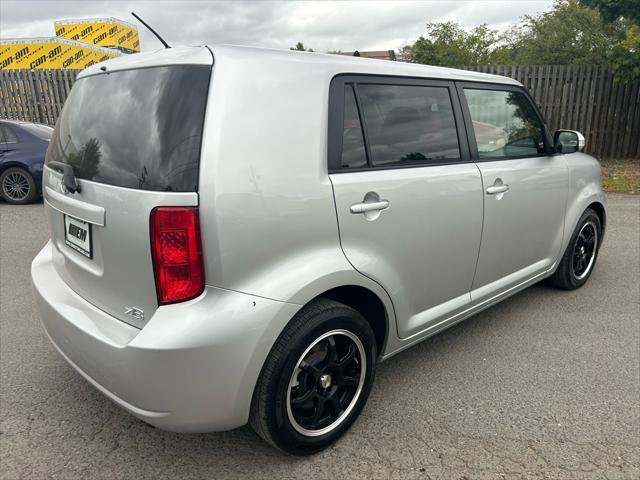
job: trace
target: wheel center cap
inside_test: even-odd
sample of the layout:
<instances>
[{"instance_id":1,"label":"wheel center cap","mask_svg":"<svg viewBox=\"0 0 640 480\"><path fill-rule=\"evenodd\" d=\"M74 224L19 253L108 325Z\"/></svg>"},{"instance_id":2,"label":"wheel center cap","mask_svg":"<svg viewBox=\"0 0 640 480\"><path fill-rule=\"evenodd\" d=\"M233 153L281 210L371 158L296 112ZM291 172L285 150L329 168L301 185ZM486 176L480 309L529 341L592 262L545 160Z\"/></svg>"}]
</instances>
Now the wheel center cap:
<instances>
[{"instance_id":1,"label":"wheel center cap","mask_svg":"<svg viewBox=\"0 0 640 480\"><path fill-rule=\"evenodd\" d=\"M319 380L320 382L320 386L324 389L328 389L332 384L332 379L330 374L322 374Z\"/></svg>"},{"instance_id":2,"label":"wheel center cap","mask_svg":"<svg viewBox=\"0 0 640 480\"><path fill-rule=\"evenodd\" d=\"M585 254L585 250L584 246L581 246L580 248L580 252L583 256Z\"/></svg>"}]
</instances>

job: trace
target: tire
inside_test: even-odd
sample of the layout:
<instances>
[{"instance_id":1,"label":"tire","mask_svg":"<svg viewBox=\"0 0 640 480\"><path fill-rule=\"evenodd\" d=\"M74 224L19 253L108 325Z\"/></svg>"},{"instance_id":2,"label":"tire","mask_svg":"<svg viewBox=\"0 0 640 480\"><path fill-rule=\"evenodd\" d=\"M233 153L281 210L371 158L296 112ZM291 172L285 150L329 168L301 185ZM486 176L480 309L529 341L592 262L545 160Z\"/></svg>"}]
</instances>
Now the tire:
<instances>
[{"instance_id":1,"label":"tire","mask_svg":"<svg viewBox=\"0 0 640 480\"><path fill-rule=\"evenodd\" d=\"M254 392L249 423L256 433L273 446L292 455L309 455L325 449L345 433L357 418L367 401L374 379L377 354L375 337L369 324L359 312L343 304L320 297L300 310L280 335L271 350L263 367Z\"/></svg>"},{"instance_id":2,"label":"tire","mask_svg":"<svg viewBox=\"0 0 640 480\"><path fill-rule=\"evenodd\" d=\"M571 290L579 288L586 283L594 269L602 237L602 229L600 219L596 212L587 208L580 218L558 267L553 275L547 279L547 283L560 289Z\"/></svg>"},{"instance_id":3,"label":"tire","mask_svg":"<svg viewBox=\"0 0 640 480\"><path fill-rule=\"evenodd\" d=\"M12 167L5 170L0 176L0 194L8 203L15 204L26 204L33 203L38 197L38 192L35 182L29 172L19 167Z\"/></svg>"}]
</instances>

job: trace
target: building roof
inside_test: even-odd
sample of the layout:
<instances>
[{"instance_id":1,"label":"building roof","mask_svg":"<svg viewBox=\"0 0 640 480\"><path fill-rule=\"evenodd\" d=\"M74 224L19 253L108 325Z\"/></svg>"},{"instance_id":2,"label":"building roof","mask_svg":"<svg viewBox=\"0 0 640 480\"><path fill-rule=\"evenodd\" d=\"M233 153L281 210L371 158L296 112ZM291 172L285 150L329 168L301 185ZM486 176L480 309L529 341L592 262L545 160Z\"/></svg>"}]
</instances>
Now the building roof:
<instances>
[{"instance_id":1,"label":"building roof","mask_svg":"<svg viewBox=\"0 0 640 480\"><path fill-rule=\"evenodd\" d=\"M357 51L360 57L376 59L389 60L396 61L396 56L394 50L384 50L380 51ZM350 52L340 52L337 54L347 56L354 56L355 51Z\"/></svg>"}]
</instances>

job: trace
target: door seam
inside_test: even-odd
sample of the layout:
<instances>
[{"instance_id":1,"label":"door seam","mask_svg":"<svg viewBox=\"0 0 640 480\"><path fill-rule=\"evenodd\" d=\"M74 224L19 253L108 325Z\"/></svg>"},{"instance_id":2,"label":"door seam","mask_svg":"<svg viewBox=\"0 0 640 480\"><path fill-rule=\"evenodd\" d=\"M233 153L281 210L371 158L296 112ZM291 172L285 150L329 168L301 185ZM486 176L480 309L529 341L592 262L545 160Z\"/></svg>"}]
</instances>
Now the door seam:
<instances>
[{"instance_id":1,"label":"door seam","mask_svg":"<svg viewBox=\"0 0 640 480\"><path fill-rule=\"evenodd\" d=\"M473 288L476 279L480 255L483 243L484 236L485 222L486 203L484 181L481 170L475 161L474 164L478 170L480 178L481 186L482 210L482 220L480 236L480 240L478 248L475 268L471 283L469 286L469 295Z\"/></svg>"}]
</instances>

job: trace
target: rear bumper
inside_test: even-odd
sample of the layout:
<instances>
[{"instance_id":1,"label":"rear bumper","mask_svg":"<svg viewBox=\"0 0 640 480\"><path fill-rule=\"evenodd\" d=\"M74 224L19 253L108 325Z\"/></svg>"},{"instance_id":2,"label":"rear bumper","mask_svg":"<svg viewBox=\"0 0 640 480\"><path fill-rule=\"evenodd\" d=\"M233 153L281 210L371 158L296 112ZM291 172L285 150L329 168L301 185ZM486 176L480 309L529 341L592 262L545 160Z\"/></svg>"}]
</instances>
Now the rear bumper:
<instances>
[{"instance_id":1,"label":"rear bumper","mask_svg":"<svg viewBox=\"0 0 640 480\"><path fill-rule=\"evenodd\" d=\"M163 429L190 432L219 431L239 427L247 422L253 389L266 356L279 333L300 306L208 286L200 297L184 303L160 307L141 330L130 326L98 309L71 290L58 275L52 262L51 247L49 242L33 261L31 274L35 295L45 330L54 345L68 362L90 382L112 400L142 420Z\"/></svg>"}]
</instances>

